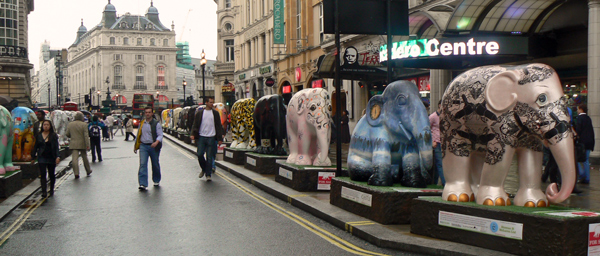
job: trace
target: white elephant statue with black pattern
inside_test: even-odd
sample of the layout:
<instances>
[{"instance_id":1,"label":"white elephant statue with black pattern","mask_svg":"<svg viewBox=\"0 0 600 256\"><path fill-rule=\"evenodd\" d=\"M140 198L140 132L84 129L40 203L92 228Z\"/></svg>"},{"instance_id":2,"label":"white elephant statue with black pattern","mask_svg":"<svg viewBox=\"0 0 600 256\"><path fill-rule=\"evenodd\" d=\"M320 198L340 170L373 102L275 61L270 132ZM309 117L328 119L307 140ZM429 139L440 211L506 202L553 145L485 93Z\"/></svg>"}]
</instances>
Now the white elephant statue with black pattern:
<instances>
[{"instance_id":1,"label":"white elephant statue with black pattern","mask_svg":"<svg viewBox=\"0 0 600 256\"><path fill-rule=\"evenodd\" d=\"M286 162L298 165L331 166L331 162L328 155L331 133L331 111L332 109L330 97L327 91L321 88L313 88L299 91L293 96L288 105L286 122L289 148L290 152Z\"/></svg>"},{"instance_id":2,"label":"white elephant statue with black pattern","mask_svg":"<svg viewBox=\"0 0 600 256\"><path fill-rule=\"evenodd\" d=\"M560 203L570 196L575 183L575 165L573 135L569 126L570 118L567 109L566 100L558 75L552 67L544 64L528 64L517 66L486 66L469 70L455 78L447 88L442 100L442 109L440 119L443 155L443 167L446 184L442 196L444 200L461 202L474 201L478 204L502 206L512 204L504 188L504 181L512 164L513 154L517 155L520 186L514 200L516 206L539 207L547 206L551 203ZM542 144L548 146L556 160L562 176L562 186L559 192L555 183L548 186L545 195L541 189L542 153Z\"/></svg>"}]
</instances>

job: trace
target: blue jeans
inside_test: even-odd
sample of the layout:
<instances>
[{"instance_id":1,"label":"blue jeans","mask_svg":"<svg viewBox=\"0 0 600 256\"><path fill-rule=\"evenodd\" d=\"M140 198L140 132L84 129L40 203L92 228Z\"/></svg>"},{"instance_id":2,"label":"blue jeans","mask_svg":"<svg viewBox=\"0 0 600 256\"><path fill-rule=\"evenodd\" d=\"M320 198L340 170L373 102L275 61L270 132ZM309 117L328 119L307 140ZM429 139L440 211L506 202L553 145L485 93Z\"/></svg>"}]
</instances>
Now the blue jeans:
<instances>
[{"instance_id":1,"label":"blue jeans","mask_svg":"<svg viewBox=\"0 0 600 256\"><path fill-rule=\"evenodd\" d=\"M578 168L579 178L582 182L587 183L589 183L590 177L590 168L589 157L591 150L586 150L586 161L577 163Z\"/></svg>"},{"instance_id":2,"label":"blue jeans","mask_svg":"<svg viewBox=\"0 0 600 256\"><path fill-rule=\"evenodd\" d=\"M445 185L445 180L443 172L442 158L442 154L441 143L437 143L437 146L433 148L434 162L434 185L437 185L437 175L441 179L442 185Z\"/></svg>"},{"instance_id":3,"label":"blue jeans","mask_svg":"<svg viewBox=\"0 0 600 256\"><path fill-rule=\"evenodd\" d=\"M160 150L157 151L149 145L144 144L140 144L140 149L139 147L140 155L140 165L138 175L139 185L148 187L148 158L150 157L152 165L152 180L156 183L160 182L161 178L160 164L159 163Z\"/></svg>"},{"instance_id":4,"label":"blue jeans","mask_svg":"<svg viewBox=\"0 0 600 256\"><path fill-rule=\"evenodd\" d=\"M198 160L199 164L206 176L211 176L213 167L215 160L217 148L217 142L214 137L205 137L199 136L197 143L197 152ZM204 155L206 152L206 160Z\"/></svg>"}]
</instances>

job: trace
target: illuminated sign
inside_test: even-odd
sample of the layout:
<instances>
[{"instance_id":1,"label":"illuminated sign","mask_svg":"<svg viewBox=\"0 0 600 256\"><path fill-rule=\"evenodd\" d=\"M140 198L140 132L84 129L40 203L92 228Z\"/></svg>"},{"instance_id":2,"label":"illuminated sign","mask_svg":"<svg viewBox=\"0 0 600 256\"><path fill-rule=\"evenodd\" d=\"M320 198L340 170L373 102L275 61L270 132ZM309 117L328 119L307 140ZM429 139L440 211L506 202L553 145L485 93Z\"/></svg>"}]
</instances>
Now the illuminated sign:
<instances>
[{"instance_id":1,"label":"illuminated sign","mask_svg":"<svg viewBox=\"0 0 600 256\"><path fill-rule=\"evenodd\" d=\"M295 76L296 82L300 82L301 81L302 73L302 69L300 67L296 67L295 72Z\"/></svg>"},{"instance_id":2,"label":"illuminated sign","mask_svg":"<svg viewBox=\"0 0 600 256\"><path fill-rule=\"evenodd\" d=\"M322 88L324 87L324 83L323 79L319 79L319 80L312 81L312 88Z\"/></svg>"},{"instance_id":3,"label":"illuminated sign","mask_svg":"<svg viewBox=\"0 0 600 256\"><path fill-rule=\"evenodd\" d=\"M392 44L392 59L407 59L423 57L427 57L446 56L450 57L467 56L483 56L506 55L527 55L529 46L528 42L528 38L520 37L497 37L493 38L452 38L430 39L424 39L396 42ZM380 61L387 61L387 45L380 46Z\"/></svg>"},{"instance_id":4,"label":"illuminated sign","mask_svg":"<svg viewBox=\"0 0 600 256\"><path fill-rule=\"evenodd\" d=\"M244 80L246 78L246 74L244 73L239 75L239 80Z\"/></svg>"},{"instance_id":5,"label":"illuminated sign","mask_svg":"<svg viewBox=\"0 0 600 256\"><path fill-rule=\"evenodd\" d=\"M259 73L262 75L267 73L271 73L272 71L271 66L267 66L259 68Z\"/></svg>"},{"instance_id":6,"label":"illuminated sign","mask_svg":"<svg viewBox=\"0 0 600 256\"><path fill-rule=\"evenodd\" d=\"M223 85L222 88L222 92L235 92L235 89L233 84L229 83L228 85Z\"/></svg>"},{"instance_id":7,"label":"illuminated sign","mask_svg":"<svg viewBox=\"0 0 600 256\"><path fill-rule=\"evenodd\" d=\"M289 85L285 86L282 87L282 92L283 94L287 94L291 93L291 86Z\"/></svg>"}]
</instances>

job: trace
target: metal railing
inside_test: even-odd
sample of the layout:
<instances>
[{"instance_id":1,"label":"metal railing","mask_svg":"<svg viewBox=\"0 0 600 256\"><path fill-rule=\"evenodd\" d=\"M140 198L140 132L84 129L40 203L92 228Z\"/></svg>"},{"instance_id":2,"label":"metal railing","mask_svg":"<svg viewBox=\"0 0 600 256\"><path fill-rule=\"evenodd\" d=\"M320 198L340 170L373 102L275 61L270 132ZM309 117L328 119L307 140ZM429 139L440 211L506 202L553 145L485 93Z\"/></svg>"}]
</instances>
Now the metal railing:
<instances>
[{"instance_id":1,"label":"metal railing","mask_svg":"<svg viewBox=\"0 0 600 256\"><path fill-rule=\"evenodd\" d=\"M164 86L156 85L155 88L157 90L168 90L168 85L162 85Z\"/></svg>"},{"instance_id":2,"label":"metal railing","mask_svg":"<svg viewBox=\"0 0 600 256\"><path fill-rule=\"evenodd\" d=\"M126 89L126 86L124 85L112 85L112 87L110 88L118 90L122 90Z\"/></svg>"},{"instance_id":3,"label":"metal railing","mask_svg":"<svg viewBox=\"0 0 600 256\"><path fill-rule=\"evenodd\" d=\"M136 84L133 89L136 90L147 90L147 85L143 84Z\"/></svg>"}]
</instances>

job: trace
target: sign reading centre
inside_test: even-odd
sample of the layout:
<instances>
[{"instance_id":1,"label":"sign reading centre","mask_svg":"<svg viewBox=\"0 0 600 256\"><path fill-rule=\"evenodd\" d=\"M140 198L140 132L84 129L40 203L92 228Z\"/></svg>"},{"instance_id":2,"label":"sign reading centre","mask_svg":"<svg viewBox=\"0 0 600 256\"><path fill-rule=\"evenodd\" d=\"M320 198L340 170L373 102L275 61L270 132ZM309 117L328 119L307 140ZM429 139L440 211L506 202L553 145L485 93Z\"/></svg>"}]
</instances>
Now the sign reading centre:
<instances>
[{"instance_id":1,"label":"sign reading centre","mask_svg":"<svg viewBox=\"0 0 600 256\"><path fill-rule=\"evenodd\" d=\"M392 60L401 59L406 59L423 57L454 56L483 56L506 55L527 55L529 46L528 42L528 38L520 37L496 37L492 38L451 38L429 39L424 39L395 42L392 46ZM388 61L387 50L387 45L380 46L380 61Z\"/></svg>"}]
</instances>

